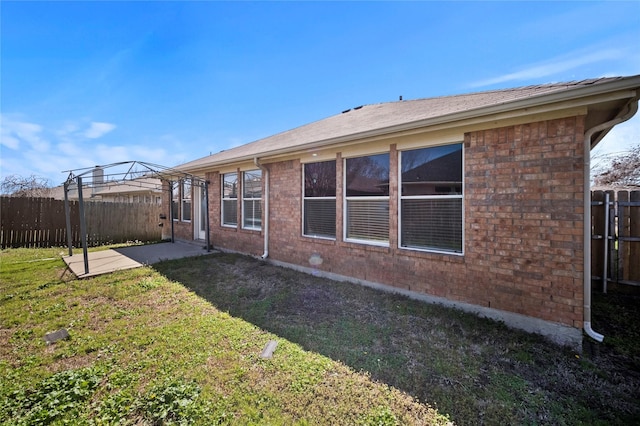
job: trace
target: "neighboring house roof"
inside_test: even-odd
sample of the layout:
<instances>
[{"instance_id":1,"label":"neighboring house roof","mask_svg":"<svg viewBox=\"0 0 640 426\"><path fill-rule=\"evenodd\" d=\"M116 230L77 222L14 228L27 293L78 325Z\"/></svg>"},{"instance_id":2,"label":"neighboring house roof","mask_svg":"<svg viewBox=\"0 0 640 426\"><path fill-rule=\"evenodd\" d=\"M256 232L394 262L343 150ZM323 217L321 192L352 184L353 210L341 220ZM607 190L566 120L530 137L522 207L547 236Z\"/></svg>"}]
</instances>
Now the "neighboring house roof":
<instances>
[{"instance_id":1,"label":"neighboring house roof","mask_svg":"<svg viewBox=\"0 0 640 426\"><path fill-rule=\"evenodd\" d=\"M52 187L50 193L50 197L59 200L64 200L64 188L62 185L58 185L60 186Z\"/></svg>"},{"instance_id":2,"label":"neighboring house roof","mask_svg":"<svg viewBox=\"0 0 640 426\"><path fill-rule=\"evenodd\" d=\"M162 182L159 178L151 177L134 178L136 179L114 181L98 182L83 185L83 193L84 197L114 197L128 195L144 195L153 194L160 195L162 192ZM69 186L68 198L75 199L79 198L76 183ZM53 197L57 199L64 199L64 190L63 186L59 186L53 189L54 193Z\"/></svg>"},{"instance_id":3,"label":"neighboring house roof","mask_svg":"<svg viewBox=\"0 0 640 426\"><path fill-rule=\"evenodd\" d=\"M593 121L601 122L614 118L609 116L614 109L614 116L629 98L637 97L634 91L640 88L640 80L640 76L601 78L563 83L547 84L450 96L366 105L348 110L342 113L237 147L214 154L179 166L180 170L191 172L201 171L212 166L218 166L251 159L258 156L269 156L290 153L303 149L327 146L369 137L483 117L521 109L528 111L537 106L556 104L558 109L567 108L568 102L573 102L571 106L589 106L596 102L592 97L619 92L610 99L597 99L599 103L610 102L600 111L593 111Z\"/></svg>"},{"instance_id":4,"label":"neighboring house roof","mask_svg":"<svg viewBox=\"0 0 640 426\"><path fill-rule=\"evenodd\" d=\"M594 185L590 187L591 191L611 191L615 192L622 191L636 191L640 190L640 185Z\"/></svg>"},{"instance_id":5,"label":"neighboring house roof","mask_svg":"<svg viewBox=\"0 0 640 426\"><path fill-rule=\"evenodd\" d=\"M437 158L412 169L402 174L402 182L429 182L433 183L444 182L460 182L462 175L462 151L458 150Z\"/></svg>"},{"instance_id":6,"label":"neighboring house roof","mask_svg":"<svg viewBox=\"0 0 640 426\"><path fill-rule=\"evenodd\" d=\"M162 181L158 178L146 177L143 177L130 180L111 182L108 181L95 186L93 194L103 196L125 194L142 194L155 193L160 194L162 191Z\"/></svg>"},{"instance_id":7,"label":"neighboring house roof","mask_svg":"<svg viewBox=\"0 0 640 426\"><path fill-rule=\"evenodd\" d=\"M348 193L351 192L351 195L381 195L388 194L389 181L380 181L380 179L357 174L350 179L347 178Z\"/></svg>"}]
</instances>

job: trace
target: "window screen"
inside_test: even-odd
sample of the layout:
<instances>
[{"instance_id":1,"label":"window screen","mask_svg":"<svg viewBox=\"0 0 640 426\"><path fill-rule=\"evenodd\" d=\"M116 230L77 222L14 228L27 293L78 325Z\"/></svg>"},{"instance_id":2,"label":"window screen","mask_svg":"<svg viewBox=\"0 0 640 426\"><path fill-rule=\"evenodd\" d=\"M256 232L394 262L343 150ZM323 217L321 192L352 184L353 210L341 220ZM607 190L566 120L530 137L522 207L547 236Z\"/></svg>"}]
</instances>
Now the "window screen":
<instances>
[{"instance_id":1,"label":"window screen","mask_svg":"<svg viewBox=\"0 0 640 426\"><path fill-rule=\"evenodd\" d=\"M243 222L243 228L260 230L262 223L262 207L261 203L262 191L262 171L258 169L258 170L247 171L243 173L243 206L242 210Z\"/></svg>"},{"instance_id":2,"label":"window screen","mask_svg":"<svg viewBox=\"0 0 640 426\"><path fill-rule=\"evenodd\" d=\"M180 182L171 182L172 188L172 199L171 201L172 217L173 220L179 220L180 192Z\"/></svg>"},{"instance_id":3,"label":"window screen","mask_svg":"<svg viewBox=\"0 0 640 426\"><path fill-rule=\"evenodd\" d=\"M308 236L330 238L335 238L336 232L336 161L329 161L304 164L304 192L303 215L303 235Z\"/></svg>"},{"instance_id":4,"label":"window screen","mask_svg":"<svg viewBox=\"0 0 640 426\"><path fill-rule=\"evenodd\" d=\"M389 153L345 159L345 186L346 214L345 239L377 243L388 243L389 220Z\"/></svg>"},{"instance_id":5,"label":"window screen","mask_svg":"<svg viewBox=\"0 0 640 426\"><path fill-rule=\"evenodd\" d=\"M222 203L221 207L222 215L222 226L231 226L236 227L238 222L238 207L238 173L227 173L222 175Z\"/></svg>"},{"instance_id":6,"label":"window screen","mask_svg":"<svg viewBox=\"0 0 640 426\"><path fill-rule=\"evenodd\" d=\"M462 236L463 197L462 160L462 144L447 145L401 152L400 246L408 248L461 253L463 245Z\"/></svg>"},{"instance_id":7,"label":"window screen","mask_svg":"<svg viewBox=\"0 0 640 426\"><path fill-rule=\"evenodd\" d=\"M181 193L182 199L181 206L181 212L182 216L181 217L182 221L191 221L191 179L186 179L182 181L182 188Z\"/></svg>"}]
</instances>

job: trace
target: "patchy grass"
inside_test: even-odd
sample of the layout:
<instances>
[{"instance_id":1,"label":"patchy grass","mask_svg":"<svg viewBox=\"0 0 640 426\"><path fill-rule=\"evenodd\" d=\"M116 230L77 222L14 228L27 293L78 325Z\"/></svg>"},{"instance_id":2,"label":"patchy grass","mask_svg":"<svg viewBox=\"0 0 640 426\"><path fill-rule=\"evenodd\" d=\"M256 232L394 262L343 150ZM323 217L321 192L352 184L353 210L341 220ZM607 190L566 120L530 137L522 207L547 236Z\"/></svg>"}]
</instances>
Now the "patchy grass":
<instances>
[{"instance_id":1,"label":"patchy grass","mask_svg":"<svg viewBox=\"0 0 640 426\"><path fill-rule=\"evenodd\" d=\"M47 424L290 424L448 424L448 419L426 404L417 401L410 395L320 353L305 350L298 344L218 308L183 285L150 268L123 271L84 280L77 280L66 272L58 250L36 250L14 249L0 254L0 377L0 424L14 425ZM46 346L43 334L61 328L68 329L71 338ZM273 358L267 361L259 356L265 344L272 338L280 342ZM263 307L255 309L254 316L259 317L268 313ZM167 262L163 267L177 266L182 263ZM226 260L207 257L203 262Z\"/></svg>"},{"instance_id":2,"label":"patchy grass","mask_svg":"<svg viewBox=\"0 0 640 426\"><path fill-rule=\"evenodd\" d=\"M640 326L640 293L626 294L611 292L609 294L595 293L593 297L593 302L596 307L593 313L593 320L595 329L606 336L602 346L590 345L589 348L595 355L599 355L603 352L611 357L615 357L616 361L627 366L630 370L640 372Z\"/></svg>"},{"instance_id":3,"label":"patchy grass","mask_svg":"<svg viewBox=\"0 0 640 426\"><path fill-rule=\"evenodd\" d=\"M602 315L594 320L594 327L606 323L612 328L603 345L591 344L587 354L579 354L553 344L540 337L510 329L500 323L441 306L427 304L348 283L336 282L278 267L246 257L228 254L218 254L205 259L194 258L158 265L157 269L171 279L181 283L218 308L272 333L366 374L375 380L401 390L419 400L430 404L459 424L634 424L640 417L640 366L638 362L640 340L635 325L640 319L638 304L630 301L621 316L618 307L620 301L605 297L597 297L595 311ZM619 340L616 336L620 320L631 326Z\"/></svg>"},{"instance_id":4,"label":"patchy grass","mask_svg":"<svg viewBox=\"0 0 640 426\"><path fill-rule=\"evenodd\" d=\"M222 254L179 260L80 281L66 273L58 250L15 250L0 253L0 424L64 423L97 424L446 424L449 418L457 424L634 424L640 416L640 379L637 332L623 327L619 322L639 323L638 303L626 298L624 307L608 296L595 296L594 328L606 335L605 345L593 344L583 356L538 337L509 329L502 324L439 306L431 305L347 283L335 282L277 267L245 256ZM47 347L42 339L44 333L64 327L69 330L71 338ZM280 342L271 361L258 357L265 344L272 339Z\"/></svg>"}]
</instances>

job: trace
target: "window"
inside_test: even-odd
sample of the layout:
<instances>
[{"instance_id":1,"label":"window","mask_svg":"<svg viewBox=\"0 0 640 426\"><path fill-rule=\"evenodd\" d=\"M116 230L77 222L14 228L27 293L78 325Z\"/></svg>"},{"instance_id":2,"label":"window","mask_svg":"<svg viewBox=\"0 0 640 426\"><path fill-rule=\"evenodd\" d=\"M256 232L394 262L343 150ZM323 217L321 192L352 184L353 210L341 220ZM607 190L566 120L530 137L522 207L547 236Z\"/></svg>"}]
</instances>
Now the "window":
<instances>
[{"instance_id":1,"label":"window","mask_svg":"<svg viewBox=\"0 0 640 426\"><path fill-rule=\"evenodd\" d=\"M238 173L227 173L222 175L222 226L230 226L237 227L238 185Z\"/></svg>"},{"instance_id":2,"label":"window","mask_svg":"<svg viewBox=\"0 0 640 426\"><path fill-rule=\"evenodd\" d=\"M172 195L171 206L172 216L173 220L179 220L180 190L180 182L171 182L172 188Z\"/></svg>"},{"instance_id":3,"label":"window","mask_svg":"<svg viewBox=\"0 0 640 426\"><path fill-rule=\"evenodd\" d=\"M312 237L331 238L335 238L336 232L336 160L304 164L304 192L303 215L303 235Z\"/></svg>"},{"instance_id":4,"label":"window","mask_svg":"<svg viewBox=\"0 0 640 426\"><path fill-rule=\"evenodd\" d=\"M191 221L191 182L189 179L181 180L181 192L182 200L181 205L182 221Z\"/></svg>"},{"instance_id":5,"label":"window","mask_svg":"<svg viewBox=\"0 0 640 426\"><path fill-rule=\"evenodd\" d=\"M345 197L346 209L345 240L354 240L383 245L388 244L389 235L389 153L345 159Z\"/></svg>"},{"instance_id":6,"label":"window","mask_svg":"<svg viewBox=\"0 0 640 426\"><path fill-rule=\"evenodd\" d=\"M462 179L462 143L401 152L401 168L400 245L405 248L462 253L463 184Z\"/></svg>"},{"instance_id":7,"label":"window","mask_svg":"<svg viewBox=\"0 0 640 426\"><path fill-rule=\"evenodd\" d=\"M262 219L261 220L262 212L261 200L262 194L262 171L258 169L258 170L247 171L243 173L243 203L242 208L243 224L243 228L248 229L253 229L257 230L261 229Z\"/></svg>"}]
</instances>

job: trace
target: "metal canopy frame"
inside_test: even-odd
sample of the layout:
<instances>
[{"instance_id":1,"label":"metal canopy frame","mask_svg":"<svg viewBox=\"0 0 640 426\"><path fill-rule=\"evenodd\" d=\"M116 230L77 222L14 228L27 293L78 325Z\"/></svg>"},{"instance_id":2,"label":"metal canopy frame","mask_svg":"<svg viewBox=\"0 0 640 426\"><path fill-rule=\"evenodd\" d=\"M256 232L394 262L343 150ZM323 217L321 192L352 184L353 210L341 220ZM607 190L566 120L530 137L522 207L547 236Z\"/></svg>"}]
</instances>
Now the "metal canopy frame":
<instances>
[{"instance_id":1,"label":"metal canopy frame","mask_svg":"<svg viewBox=\"0 0 640 426\"><path fill-rule=\"evenodd\" d=\"M153 190L162 189L162 185L150 181L151 178L169 182L169 217L171 225L171 243L175 242L174 233L172 199L174 186L185 180L191 180L192 186L200 186L205 190L206 218L206 249L210 252L210 237L208 181L197 176L172 168L146 162L136 161L127 161L65 171L69 175L63 185L69 257L73 255L72 238L69 199L68 193L71 187L76 186L78 193L81 238L83 251L85 274L89 274L86 221L85 219L83 189L91 188L93 190L110 187L116 184L126 184L130 186ZM92 177L88 182L84 181L87 176ZM95 175L96 170L101 172L99 176Z\"/></svg>"}]
</instances>

